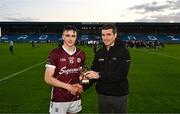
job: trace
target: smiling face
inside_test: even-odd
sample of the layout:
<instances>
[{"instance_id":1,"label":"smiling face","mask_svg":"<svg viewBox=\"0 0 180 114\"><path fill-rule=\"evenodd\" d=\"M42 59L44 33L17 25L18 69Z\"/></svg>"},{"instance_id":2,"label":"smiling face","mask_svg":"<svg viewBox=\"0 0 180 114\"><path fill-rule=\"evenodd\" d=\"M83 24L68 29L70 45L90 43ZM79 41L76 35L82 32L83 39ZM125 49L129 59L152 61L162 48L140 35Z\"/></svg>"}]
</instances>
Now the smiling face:
<instances>
[{"instance_id":1,"label":"smiling face","mask_svg":"<svg viewBox=\"0 0 180 114\"><path fill-rule=\"evenodd\" d=\"M115 40L116 39L117 33L113 33L113 30L111 29L106 29L108 30L102 29L101 33L103 42L107 49L108 49L112 46L114 46Z\"/></svg>"},{"instance_id":2,"label":"smiling face","mask_svg":"<svg viewBox=\"0 0 180 114\"><path fill-rule=\"evenodd\" d=\"M69 47L73 47L75 44L77 36L77 32L72 30L65 30L63 33L62 37L64 41L64 45Z\"/></svg>"}]
</instances>

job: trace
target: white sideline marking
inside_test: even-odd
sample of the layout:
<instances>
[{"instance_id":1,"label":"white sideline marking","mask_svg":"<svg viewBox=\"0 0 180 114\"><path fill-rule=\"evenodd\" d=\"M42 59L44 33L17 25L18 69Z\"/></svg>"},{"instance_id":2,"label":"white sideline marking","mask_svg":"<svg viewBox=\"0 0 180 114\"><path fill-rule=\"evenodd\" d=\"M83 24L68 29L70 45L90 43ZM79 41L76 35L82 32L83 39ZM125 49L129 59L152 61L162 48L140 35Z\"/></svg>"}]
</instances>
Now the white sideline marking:
<instances>
[{"instance_id":1,"label":"white sideline marking","mask_svg":"<svg viewBox=\"0 0 180 114\"><path fill-rule=\"evenodd\" d=\"M174 59L180 60L180 58L173 56L167 55L160 53L150 52L150 53L163 56L168 57Z\"/></svg>"},{"instance_id":2,"label":"white sideline marking","mask_svg":"<svg viewBox=\"0 0 180 114\"><path fill-rule=\"evenodd\" d=\"M167 57L178 60L180 60L180 58L173 56L166 55L161 53L153 52L146 51L142 50L137 50L143 52L147 52L151 54L164 56Z\"/></svg>"},{"instance_id":3,"label":"white sideline marking","mask_svg":"<svg viewBox=\"0 0 180 114\"><path fill-rule=\"evenodd\" d=\"M4 81L13 77L26 71L38 66L44 63L46 61L44 61L38 64L36 64L25 69L15 73L7 76L1 79L0 78L0 82Z\"/></svg>"}]
</instances>

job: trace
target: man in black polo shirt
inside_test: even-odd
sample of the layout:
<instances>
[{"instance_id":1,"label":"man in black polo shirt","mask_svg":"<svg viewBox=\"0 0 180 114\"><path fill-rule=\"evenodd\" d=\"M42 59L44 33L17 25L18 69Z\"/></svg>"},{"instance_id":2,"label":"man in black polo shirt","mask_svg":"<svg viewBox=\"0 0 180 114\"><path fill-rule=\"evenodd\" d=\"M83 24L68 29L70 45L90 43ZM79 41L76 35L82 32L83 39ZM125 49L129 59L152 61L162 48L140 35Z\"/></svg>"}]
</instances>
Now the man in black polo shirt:
<instances>
[{"instance_id":1,"label":"man in black polo shirt","mask_svg":"<svg viewBox=\"0 0 180 114\"><path fill-rule=\"evenodd\" d=\"M93 62L92 69L94 71L89 71L85 73L86 77L90 79L95 79L96 81L96 90L99 95L99 112L102 113L113 113L111 112L118 113L127 113L127 109L128 89L128 82L127 75L129 70L130 64L130 55L128 49L125 48L121 42L117 40L117 31L116 27L112 24L113 25L104 25L102 28L101 32L102 38L104 45L104 47L98 50L95 55Z\"/></svg>"}]
</instances>

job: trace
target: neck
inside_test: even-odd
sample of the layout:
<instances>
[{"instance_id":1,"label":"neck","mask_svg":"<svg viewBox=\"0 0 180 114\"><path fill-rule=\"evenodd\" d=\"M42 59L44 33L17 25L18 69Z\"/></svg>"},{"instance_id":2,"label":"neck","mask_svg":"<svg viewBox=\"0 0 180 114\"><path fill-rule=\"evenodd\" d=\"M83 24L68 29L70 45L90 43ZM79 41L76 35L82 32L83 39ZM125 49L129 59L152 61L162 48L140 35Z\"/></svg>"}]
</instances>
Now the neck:
<instances>
[{"instance_id":1,"label":"neck","mask_svg":"<svg viewBox=\"0 0 180 114\"><path fill-rule=\"evenodd\" d=\"M64 44L65 45L63 45L66 50L71 53L75 50L75 46L72 46L70 47Z\"/></svg>"},{"instance_id":2,"label":"neck","mask_svg":"<svg viewBox=\"0 0 180 114\"><path fill-rule=\"evenodd\" d=\"M113 44L106 46L106 48L109 52L110 47L113 47L115 43L111 43Z\"/></svg>"},{"instance_id":3,"label":"neck","mask_svg":"<svg viewBox=\"0 0 180 114\"><path fill-rule=\"evenodd\" d=\"M110 47L111 46L106 46L106 48L109 52Z\"/></svg>"}]
</instances>

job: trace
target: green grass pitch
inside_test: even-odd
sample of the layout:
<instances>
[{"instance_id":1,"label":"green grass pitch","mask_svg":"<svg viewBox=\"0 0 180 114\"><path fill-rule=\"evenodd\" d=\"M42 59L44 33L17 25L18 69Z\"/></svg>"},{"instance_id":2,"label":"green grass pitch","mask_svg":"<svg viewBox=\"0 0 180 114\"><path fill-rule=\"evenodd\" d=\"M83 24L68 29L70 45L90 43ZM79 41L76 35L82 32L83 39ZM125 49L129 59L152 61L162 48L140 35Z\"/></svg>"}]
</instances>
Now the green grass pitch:
<instances>
[{"instance_id":1,"label":"green grass pitch","mask_svg":"<svg viewBox=\"0 0 180 114\"><path fill-rule=\"evenodd\" d=\"M180 45L175 44L173 45L168 45L163 49L156 50L150 49L130 49L131 59L131 65L130 70L128 75L129 83L129 89L128 112L133 113L180 113L180 51ZM26 43L20 44L15 44L14 51L14 55L10 55L8 44L2 43L0 45L0 113L48 113L49 108L50 96L51 87L45 84L44 79L44 72L45 68L44 65L49 52L54 48L57 47L57 44L40 44L40 48L32 48L30 44ZM98 112L98 101L96 92L93 86L82 94L82 102L83 108L82 113L94 113ZM91 47L78 47L85 51L87 59L86 62L90 67L93 57L93 55Z\"/></svg>"}]
</instances>

